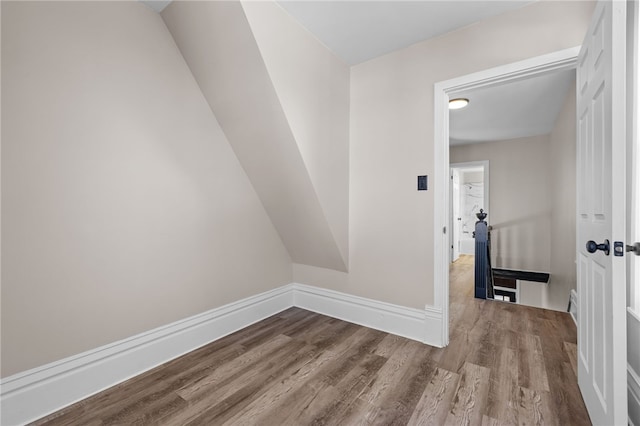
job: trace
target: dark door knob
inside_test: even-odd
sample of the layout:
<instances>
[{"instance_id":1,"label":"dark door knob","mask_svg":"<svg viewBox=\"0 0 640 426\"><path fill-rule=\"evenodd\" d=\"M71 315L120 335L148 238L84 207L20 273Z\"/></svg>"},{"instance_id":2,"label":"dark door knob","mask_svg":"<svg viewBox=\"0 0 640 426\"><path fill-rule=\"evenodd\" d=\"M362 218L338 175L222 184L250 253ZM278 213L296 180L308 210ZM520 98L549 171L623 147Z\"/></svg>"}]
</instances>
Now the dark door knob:
<instances>
[{"instance_id":1,"label":"dark door knob","mask_svg":"<svg viewBox=\"0 0 640 426\"><path fill-rule=\"evenodd\" d=\"M610 243L608 239L606 239L603 244L598 244L594 241L593 240L589 240L586 244L586 248L589 253L594 253L598 250L600 250L604 252L607 257L610 253Z\"/></svg>"}]
</instances>

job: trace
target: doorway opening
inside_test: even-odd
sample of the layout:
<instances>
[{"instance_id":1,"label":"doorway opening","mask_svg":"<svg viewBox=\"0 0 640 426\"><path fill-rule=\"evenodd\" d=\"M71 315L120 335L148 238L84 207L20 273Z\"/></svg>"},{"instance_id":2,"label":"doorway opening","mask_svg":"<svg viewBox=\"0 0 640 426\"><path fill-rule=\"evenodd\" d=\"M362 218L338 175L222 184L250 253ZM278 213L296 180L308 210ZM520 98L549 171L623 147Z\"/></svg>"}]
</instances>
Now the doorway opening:
<instances>
[{"instance_id":1,"label":"doorway opening","mask_svg":"<svg viewBox=\"0 0 640 426\"><path fill-rule=\"evenodd\" d=\"M434 226L434 235L439 236L434 239L434 284L435 302L442 312L441 342L443 347L449 344L449 267L451 260L451 235L452 227L450 223L452 205L449 181L451 180L450 173L449 140L450 142L448 100L464 90L496 86L509 82L517 82L536 76L542 76L556 71L576 69L579 47L577 47L511 64L437 83L434 88L435 108L435 119L434 123L435 133L434 145L435 151L435 198L444 201L435 211Z\"/></svg>"},{"instance_id":2,"label":"doorway opening","mask_svg":"<svg viewBox=\"0 0 640 426\"><path fill-rule=\"evenodd\" d=\"M461 254L469 256L474 255L475 247L473 235L475 223L477 219L476 215L481 209L485 212L489 213L489 161L473 161L462 163L454 163L450 164L451 187L451 204L449 226L451 230L450 236L451 248L451 262L455 262Z\"/></svg>"}]
</instances>

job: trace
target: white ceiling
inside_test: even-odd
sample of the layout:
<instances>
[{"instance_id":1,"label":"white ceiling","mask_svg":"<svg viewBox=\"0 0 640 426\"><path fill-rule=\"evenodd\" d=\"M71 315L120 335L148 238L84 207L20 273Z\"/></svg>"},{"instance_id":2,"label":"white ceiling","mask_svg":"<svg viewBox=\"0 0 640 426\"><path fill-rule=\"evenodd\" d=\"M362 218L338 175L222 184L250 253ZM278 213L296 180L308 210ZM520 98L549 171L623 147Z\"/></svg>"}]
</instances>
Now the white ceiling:
<instances>
[{"instance_id":1,"label":"white ceiling","mask_svg":"<svg viewBox=\"0 0 640 426\"><path fill-rule=\"evenodd\" d=\"M140 1L155 11L159 13L160 12L167 6L171 3L172 0L138 0Z\"/></svg>"},{"instance_id":2,"label":"white ceiling","mask_svg":"<svg viewBox=\"0 0 640 426\"><path fill-rule=\"evenodd\" d=\"M353 65L466 26L487 18L534 3L530 0L468 1L464 0L384 1L312 0L308 1L278 1L280 6L328 48L347 63ZM512 139L550 133L574 77L570 70L500 87L487 88L459 94L472 100L470 105L463 110L453 111L450 115L450 133L453 145L494 140ZM158 12L169 4L172 0L140 0Z\"/></svg>"},{"instance_id":3,"label":"white ceiling","mask_svg":"<svg viewBox=\"0 0 640 426\"><path fill-rule=\"evenodd\" d=\"M332 1L282 1L278 2L287 12L312 33L327 47L349 64L353 65L451 31L498 14L521 7L532 2L527 0L511 1L464 1L460 0L432 1Z\"/></svg>"},{"instance_id":4,"label":"white ceiling","mask_svg":"<svg viewBox=\"0 0 640 426\"><path fill-rule=\"evenodd\" d=\"M469 105L463 109L450 111L450 140L452 146L471 143L504 140L548 134L552 131L557 117L563 105L571 85L575 83L575 70L565 70L516 82L458 93L451 97L464 97L470 100Z\"/></svg>"},{"instance_id":5,"label":"white ceiling","mask_svg":"<svg viewBox=\"0 0 640 426\"><path fill-rule=\"evenodd\" d=\"M392 0L354 0L291 0L276 2L327 47L350 65L359 63L471 24L478 21L521 7L537 0L495 0L491 1L467 0L412 0L408 1ZM161 12L173 0L139 0L157 12Z\"/></svg>"},{"instance_id":6,"label":"white ceiling","mask_svg":"<svg viewBox=\"0 0 640 426\"><path fill-rule=\"evenodd\" d=\"M450 0L446 1L282 1L278 2L287 12L326 46L349 64L353 65L457 29L496 15L528 5L533 1L473 1ZM493 87L459 94L472 100L466 109L454 111L450 114L450 133L453 144L462 144L519 138L550 133L574 78L571 70L506 85Z\"/></svg>"}]
</instances>

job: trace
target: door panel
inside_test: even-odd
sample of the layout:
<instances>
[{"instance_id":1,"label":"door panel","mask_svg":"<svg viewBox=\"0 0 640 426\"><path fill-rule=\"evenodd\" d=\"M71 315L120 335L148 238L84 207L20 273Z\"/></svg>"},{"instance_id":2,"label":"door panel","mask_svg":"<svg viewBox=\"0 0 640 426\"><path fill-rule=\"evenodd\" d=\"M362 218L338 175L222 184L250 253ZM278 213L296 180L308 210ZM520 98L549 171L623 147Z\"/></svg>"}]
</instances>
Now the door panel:
<instances>
[{"instance_id":1,"label":"door panel","mask_svg":"<svg viewBox=\"0 0 640 426\"><path fill-rule=\"evenodd\" d=\"M607 342L606 329L608 322L606 316L606 294L605 290L606 282L606 268L594 261L592 264L592 285L591 289L592 293L591 300L593 304L593 328L592 333L594 342ZM607 357L605 345L596 345L592 347L593 357L593 386L602 406L606 406L607 396Z\"/></svg>"},{"instance_id":2,"label":"door panel","mask_svg":"<svg viewBox=\"0 0 640 426\"><path fill-rule=\"evenodd\" d=\"M588 326L589 320L592 316L591 311L591 299L587 287L583 291L578 291L578 298L579 308L581 312L580 319L581 319L578 323L578 349L579 361L584 367L587 373L589 372L591 363L589 349L590 344L588 330ZM588 272L588 258L583 254L578 252L578 266L577 277L578 283L584 282L586 279L586 275Z\"/></svg>"},{"instance_id":3,"label":"door panel","mask_svg":"<svg viewBox=\"0 0 640 426\"><path fill-rule=\"evenodd\" d=\"M598 4L578 61L577 78L578 164L577 197L578 321L578 382L593 423L599 425L623 425L627 422L626 372L625 257L616 257L601 250L590 253L586 247L587 241L592 240L599 244L605 241L623 241L625 232L625 102L625 46L626 2L604 1Z\"/></svg>"},{"instance_id":4,"label":"door panel","mask_svg":"<svg viewBox=\"0 0 640 426\"><path fill-rule=\"evenodd\" d=\"M610 200L608 204L604 199L605 195L604 185L608 182L605 173L606 168L605 161L610 161L610 154L607 149L604 125L605 120L604 93L604 85L601 85L593 96L591 108L593 109L592 126L593 124L593 137L590 139L593 145L592 168L591 174L592 178L591 190L593 199L592 213L595 220L602 221L607 219L605 210L605 206L610 206Z\"/></svg>"}]
</instances>

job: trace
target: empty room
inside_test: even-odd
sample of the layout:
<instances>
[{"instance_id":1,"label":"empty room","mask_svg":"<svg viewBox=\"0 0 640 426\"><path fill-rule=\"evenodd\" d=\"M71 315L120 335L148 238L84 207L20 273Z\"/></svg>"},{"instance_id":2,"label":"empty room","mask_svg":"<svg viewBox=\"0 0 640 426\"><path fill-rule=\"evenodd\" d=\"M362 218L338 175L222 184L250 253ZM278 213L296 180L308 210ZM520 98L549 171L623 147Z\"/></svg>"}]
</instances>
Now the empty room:
<instances>
[{"instance_id":1,"label":"empty room","mask_svg":"<svg viewBox=\"0 0 640 426\"><path fill-rule=\"evenodd\" d=\"M3 1L1 5L1 193L0 424L5 425L237 425L383 425L640 424L640 191L638 167L638 4L632 1ZM495 137L490 155L482 148L450 148L450 99L466 98L472 108L479 92L559 72L571 74L557 107L563 112L536 154L507 154ZM452 207L450 164L476 162L465 183L476 183L486 164L489 241L476 232L475 211L465 219L464 256L452 263ZM525 297L526 273L548 273L548 281L531 285L543 292L539 303L520 303L506 296L504 273L520 277L514 287ZM529 221L515 240L511 225L537 208L546 219ZM484 118L472 132L496 131L497 123ZM510 175L496 176L499 157L512 164ZM538 188L532 195L512 188L525 180ZM516 216L501 219L500 205L509 205ZM534 152L523 137L520 153Z\"/></svg>"}]
</instances>

